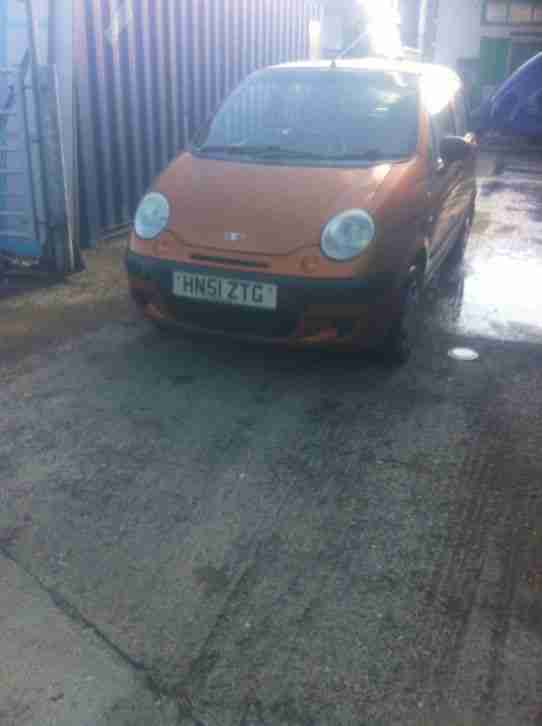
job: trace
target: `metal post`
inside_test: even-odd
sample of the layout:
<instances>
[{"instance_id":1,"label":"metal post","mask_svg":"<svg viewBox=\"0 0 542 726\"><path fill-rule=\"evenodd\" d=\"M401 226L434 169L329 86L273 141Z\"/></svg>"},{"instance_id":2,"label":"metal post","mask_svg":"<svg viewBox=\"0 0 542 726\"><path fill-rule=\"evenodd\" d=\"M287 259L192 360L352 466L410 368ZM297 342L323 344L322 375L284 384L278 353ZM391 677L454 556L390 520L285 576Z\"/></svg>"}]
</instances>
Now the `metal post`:
<instances>
[{"instance_id":1,"label":"metal post","mask_svg":"<svg viewBox=\"0 0 542 726\"><path fill-rule=\"evenodd\" d=\"M435 45L437 38L438 17L439 9L439 0L422 0L420 15L419 34L420 32L419 45L424 60L431 61L434 59L435 51Z\"/></svg>"}]
</instances>

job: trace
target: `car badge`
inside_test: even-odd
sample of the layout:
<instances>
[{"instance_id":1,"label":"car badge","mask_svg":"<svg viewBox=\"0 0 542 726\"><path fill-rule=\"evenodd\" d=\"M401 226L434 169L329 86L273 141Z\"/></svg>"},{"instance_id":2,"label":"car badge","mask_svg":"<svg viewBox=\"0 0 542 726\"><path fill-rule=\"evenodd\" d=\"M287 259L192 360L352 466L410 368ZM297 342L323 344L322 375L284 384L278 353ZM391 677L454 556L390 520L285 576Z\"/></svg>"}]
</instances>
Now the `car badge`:
<instances>
[{"instance_id":1,"label":"car badge","mask_svg":"<svg viewBox=\"0 0 542 726\"><path fill-rule=\"evenodd\" d=\"M234 242L239 241L246 238L246 236L244 233L236 232L226 232L224 236L225 241L230 242Z\"/></svg>"}]
</instances>

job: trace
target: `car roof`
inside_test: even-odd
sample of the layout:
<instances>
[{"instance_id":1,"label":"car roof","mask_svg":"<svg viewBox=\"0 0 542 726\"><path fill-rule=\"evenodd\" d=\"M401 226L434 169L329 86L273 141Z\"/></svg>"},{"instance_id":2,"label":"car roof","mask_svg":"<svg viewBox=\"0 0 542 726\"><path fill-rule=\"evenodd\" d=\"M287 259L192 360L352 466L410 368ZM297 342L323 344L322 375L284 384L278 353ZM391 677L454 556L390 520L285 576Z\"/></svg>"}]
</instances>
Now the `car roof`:
<instances>
[{"instance_id":1,"label":"car roof","mask_svg":"<svg viewBox=\"0 0 542 726\"><path fill-rule=\"evenodd\" d=\"M405 73L423 78L429 78L434 79L439 76L448 82L452 81L461 84L461 80L458 74L452 69L446 66L400 59L391 59L375 57L365 58L344 58L339 60L301 61L271 66L271 69L312 70L322 70L335 68L340 70L357 71L367 71L401 73Z\"/></svg>"}]
</instances>

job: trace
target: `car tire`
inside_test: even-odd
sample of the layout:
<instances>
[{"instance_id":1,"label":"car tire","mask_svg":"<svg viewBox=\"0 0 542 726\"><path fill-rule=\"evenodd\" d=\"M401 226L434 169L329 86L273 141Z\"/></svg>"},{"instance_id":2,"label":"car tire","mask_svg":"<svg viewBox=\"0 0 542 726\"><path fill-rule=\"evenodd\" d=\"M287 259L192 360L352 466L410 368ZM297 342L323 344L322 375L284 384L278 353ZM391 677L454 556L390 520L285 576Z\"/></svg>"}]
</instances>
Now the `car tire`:
<instances>
[{"instance_id":1,"label":"car tire","mask_svg":"<svg viewBox=\"0 0 542 726\"><path fill-rule=\"evenodd\" d=\"M403 365L410 359L412 352L418 341L420 333L420 321L421 317L420 308L422 281L422 276L419 269L415 269L410 275L402 290L399 314L389 331L380 350L385 362L391 365Z\"/></svg>"}]
</instances>

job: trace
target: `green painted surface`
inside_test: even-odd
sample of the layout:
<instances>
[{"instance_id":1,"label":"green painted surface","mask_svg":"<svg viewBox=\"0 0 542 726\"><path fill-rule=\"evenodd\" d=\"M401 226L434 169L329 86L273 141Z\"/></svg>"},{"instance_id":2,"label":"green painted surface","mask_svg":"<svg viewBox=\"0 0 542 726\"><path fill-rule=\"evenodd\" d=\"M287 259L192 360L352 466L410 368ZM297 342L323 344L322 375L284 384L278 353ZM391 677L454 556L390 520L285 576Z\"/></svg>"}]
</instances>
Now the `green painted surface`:
<instances>
[{"instance_id":1,"label":"green painted surface","mask_svg":"<svg viewBox=\"0 0 542 726\"><path fill-rule=\"evenodd\" d=\"M504 81L507 75L508 61L510 42L508 39L500 38L496 39L490 38L482 38L481 42L480 63L480 77L482 85L497 85Z\"/></svg>"},{"instance_id":2,"label":"green painted surface","mask_svg":"<svg viewBox=\"0 0 542 726\"><path fill-rule=\"evenodd\" d=\"M542 34L539 39L528 42L519 42L513 43L511 54L510 71L512 72L516 71L519 67L528 61L528 60L542 51Z\"/></svg>"}]
</instances>

